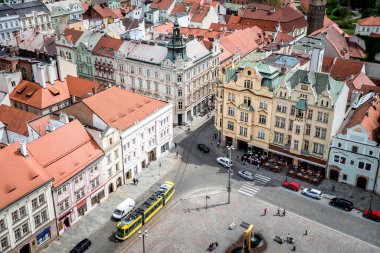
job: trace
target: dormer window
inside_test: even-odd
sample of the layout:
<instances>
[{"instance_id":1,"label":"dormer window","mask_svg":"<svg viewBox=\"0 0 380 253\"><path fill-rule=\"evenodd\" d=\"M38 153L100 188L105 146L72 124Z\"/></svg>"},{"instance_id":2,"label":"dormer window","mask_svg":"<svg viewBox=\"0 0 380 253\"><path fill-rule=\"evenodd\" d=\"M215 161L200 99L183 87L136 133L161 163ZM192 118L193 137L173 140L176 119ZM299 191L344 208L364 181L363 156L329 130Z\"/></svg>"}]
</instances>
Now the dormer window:
<instances>
[{"instance_id":1,"label":"dormer window","mask_svg":"<svg viewBox=\"0 0 380 253\"><path fill-rule=\"evenodd\" d=\"M244 83L244 87L250 89L252 89L253 82L250 80L245 80Z\"/></svg>"}]
</instances>

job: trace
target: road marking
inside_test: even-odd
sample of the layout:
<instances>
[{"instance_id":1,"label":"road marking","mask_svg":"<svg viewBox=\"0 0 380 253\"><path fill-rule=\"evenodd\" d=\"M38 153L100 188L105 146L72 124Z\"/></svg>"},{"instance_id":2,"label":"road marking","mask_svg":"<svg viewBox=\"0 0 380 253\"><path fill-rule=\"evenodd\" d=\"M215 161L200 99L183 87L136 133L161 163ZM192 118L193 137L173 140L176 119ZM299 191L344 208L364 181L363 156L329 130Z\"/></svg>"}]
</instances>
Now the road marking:
<instances>
[{"instance_id":1,"label":"road marking","mask_svg":"<svg viewBox=\"0 0 380 253\"><path fill-rule=\"evenodd\" d=\"M330 229L341 234L349 237L355 240L357 240L361 242L369 245L375 247L379 247L375 245L358 238L345 233L318 222L305 217L292 212L288 210L286 211L296 216L304 219L309 221L313 223L324 227L328 229ZM260 199L255 199L267 205L269 205L277 209L279 207L272 204L268 202L266 202Z\"/></svg>"},{"instance_id":2,"label":"road marking","mask_svg":"<svg viewBox=\"0 0 380 253\"><path fill-rule=\"evenodd\" d=\"M260 188L256 186L251 186L246 184L241 187L242 188L247 188L245 189L255 190L256 192L260 190L262 188Z\"/></svg>"},{"instance_id":3,"label":"road marking","mask_svg":"<svg viewBox=\"0 0 380 253\"><path fill-rule=\"evenodd\" d=\"M237 191L243 194L251 197L255 196L244 191L239 190Z\"/></svg>"},{"instance_id":4,"label":"road marking","mask_svg":"<svg viewBox=\"0 0 380 253\"><path fill-rule=\"evenodd\" d=\"M260 190L257 190L253 189L243 186L239 189L246 191L247 192L249 192L255 194Z\"/></svg>"}]
</instances>

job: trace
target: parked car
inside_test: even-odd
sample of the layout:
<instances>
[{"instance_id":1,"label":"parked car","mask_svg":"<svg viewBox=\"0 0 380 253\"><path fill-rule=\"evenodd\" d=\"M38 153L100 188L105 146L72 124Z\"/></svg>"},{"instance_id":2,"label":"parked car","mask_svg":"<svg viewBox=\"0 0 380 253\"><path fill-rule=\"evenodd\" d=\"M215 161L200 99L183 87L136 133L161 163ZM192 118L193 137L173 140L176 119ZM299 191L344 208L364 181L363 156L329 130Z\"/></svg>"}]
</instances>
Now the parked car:
<instances>
[{"instance_id":1,"label":"parked car","mask_svg":"<svg viewBox=\"0 0 380 253\"><path fill-rule=\"evenodd\" d=\"M242 170L238 172L238 175L248 180L252 181L254 180L254 176L252 172L246 170Z\"/></svg>"},{"instance_id":2,"label":"parked car","mask_svg":"<svg viewBox=\"0 0 380 253\"><path fill-rule=\"evenodd\" d=\"M76 245L70 252L71 253L81 253L85 251L90 248L91 244L92 244L90 240L86 238L86 239L83 240Z\"/></svg>"},{"instance_id":3,"label":"parked car","mask_svg":"<svg viewBox=\"0 0 380 253\"><path fill-rule=\"evenodd\" d=\"M223 166L227 168L231 167L233 165L232 161L228 158L224 157L218 157L216 160L217 164L221 164Z\"/></svg>"},{"instance_id":4,"label":"parked car","mask_svg":"<svg viewBox=\"0 0 380 253\"><path fill-rule=\"evenodd\" d=\"M284 181L282 185L285 188L287 188L294 191L298 192L300 190L301 186L301 185L295 182L291 181L292 182L286 181Z\"/></svg>"},{"instance_id":5,"label":"parked car","mask_svg":"<svg viewBox=\"0 0 380 253\"><path fill-rule=\"evenodd\" d=\"M351 201L341 198L334 198L330 201L330 205L338 207L343 209L347 211L351 211L353 208L353 203Z\"/></svg>"},{"instance_id":6,"label":"parked car","mask_svg":"<svg viewBox=\"0 0 380 253\"><path fill-rule=\"evenodd\" d=\"M322 197L322 192L318 190L309 188L304 188L301 192L301 194L317 199L321 199Z\"/></svg>"},{"instance_id":7,"label":"parked car","mask_svg":"<svg viewBox=\"0 0 380 253\"><path fill-rule=\"evenodd\" d=\"M375 210L371 210L366 209L363 213L363 217L370 219L374 221L380 222L380 211Z\"/></svg>"},{"instance_id":8,"label":"parked car","mask_svg":"<svg viewBox=\"0 0 380 253\"><path fill-rule=\"evenodd\" d=\"M209 152L209 148L204 144L198 144L197 146L199 150L200 150L205 153L208 153Z\"/></svg>"},{"instance_id":9,"label":"parked car","mask_svg":"<svg viewBox=\"0 0 380 253\"><path fill-rule=\"evenodd\" d=\"M124 217L133 209L135 205L135 201L133 199L129 198L128 198L125 200L117 206L113 213L113 218L120 220Z\"/></svg>"}]
</instances>

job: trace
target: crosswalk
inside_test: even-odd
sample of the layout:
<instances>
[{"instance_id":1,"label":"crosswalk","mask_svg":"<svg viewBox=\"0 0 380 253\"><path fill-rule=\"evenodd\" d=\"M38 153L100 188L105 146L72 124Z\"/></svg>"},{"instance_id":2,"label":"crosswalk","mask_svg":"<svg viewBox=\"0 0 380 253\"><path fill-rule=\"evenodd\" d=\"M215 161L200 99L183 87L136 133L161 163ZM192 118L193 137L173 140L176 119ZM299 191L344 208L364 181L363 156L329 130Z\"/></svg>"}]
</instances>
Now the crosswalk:
<instances>
[{"instance_id":1,"label":"crosswalk","mask_svg":"<svg viewBox=\"0 0 380 253\"><path fill-rule=\"evenodd\" d=\"M238 191L240 193L250 197L254 197L255 194L260 190L262 186L266 185L271 179L270 177L267 177L257 173L254 177L254 180L249 182L250 181L248 181L242 185Z\"/></svg>"}]
</instances>

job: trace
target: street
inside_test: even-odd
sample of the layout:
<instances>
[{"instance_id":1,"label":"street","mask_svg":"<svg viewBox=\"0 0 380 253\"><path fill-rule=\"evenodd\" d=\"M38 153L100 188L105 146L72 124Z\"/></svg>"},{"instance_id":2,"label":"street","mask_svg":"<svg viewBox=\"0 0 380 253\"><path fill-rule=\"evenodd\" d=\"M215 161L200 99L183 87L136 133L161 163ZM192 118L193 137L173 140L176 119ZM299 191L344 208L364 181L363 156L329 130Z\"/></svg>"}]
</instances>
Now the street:
<instances>
[{"instance_id":1,"label":"street","mask_svg":"<svg viewBox=\"0 0 380 253\"><path fill-rule=\"evenodd\" d=\"M146 240L150 245L147 252L199 252L206 248L214 237L220 240L219 252L235 242L244 231L240 226L231 232L225 230L232 221L239 225L243 220L255 223L255 231L262 231L271 249L278 251L272 237L276 234L285 234L289 231L302 231L306 228L319 236L321 242L317 239L309 241L300 242L300 252L325 252L327 245L334 252L340 252L334 249L342 248L341 252L356 252L359 246L369 250L361 252L376 252L380 244L380 224L364 219L358 211L347 212L329 206L327 199L317 200L311 199L295 192L282 188L281 184L286 176L263 170L257 170L251 165L234 164L231 180L232 184L231 204L226 206L228 176L227 169L215 163L215 158L220 155L212 148L209 153L203 153L197 149L196 145L201 142L209 146L214 129L211 121L192 132L185 131L176 137L180 157L178 168L169 168L166 175L146 192L136 199L137 204L143 202L165 180L173 180L176 185L176 192L172 200L150 221L141 230L148 230L149 236ZM115 242L113 234L116 229L116 222L110 219L89 235L82 234L93 242L89 252L142 252L141 240L136 234L126 241L122 242ZM238 169L243 167L256 173L254 182L249 182L237 175ZM281 227L272 220L278 207L287 211L287 217L281 218ZM53 247L46 248L46 252L58 252L62 246L58 240ZM268 221L263 221L261 215L265 207L269 208ZM322 242L325 246L318 249L307 250L305 242L314 247ZM210 206L207 210L208 216L204 215L205 195L210 197L208 201ZM79 241L83 238L72 238L72 245ZM80 221L71 229L82 225ZM93 223L97 226L97 220L94 216ZM199 214L199 220L192 215ZM288 224L285 219L291 219Z\"/></svg>"}]
</instances>

